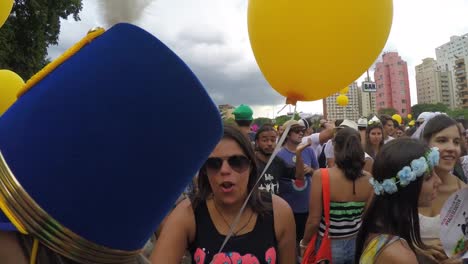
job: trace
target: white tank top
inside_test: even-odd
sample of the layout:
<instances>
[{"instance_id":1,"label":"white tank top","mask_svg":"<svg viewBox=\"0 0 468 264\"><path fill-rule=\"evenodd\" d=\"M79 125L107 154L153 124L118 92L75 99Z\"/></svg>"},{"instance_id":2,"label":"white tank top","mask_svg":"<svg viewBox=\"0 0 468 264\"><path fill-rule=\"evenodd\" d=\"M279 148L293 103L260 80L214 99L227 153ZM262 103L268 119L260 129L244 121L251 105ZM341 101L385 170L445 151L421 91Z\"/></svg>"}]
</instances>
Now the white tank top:
<instances>
[{"instance_id":1,"label":"white tank top","mask_svg":"<svg viewBox=\"0 0 468 264\"><path fill-rule=\"evenodd\" d=\"M440 214L436 216L432 217L425 216L419 213L420 232L422 240L440 239L440 231L441 227L440 220Z\"/></svg>"}]
</instances>

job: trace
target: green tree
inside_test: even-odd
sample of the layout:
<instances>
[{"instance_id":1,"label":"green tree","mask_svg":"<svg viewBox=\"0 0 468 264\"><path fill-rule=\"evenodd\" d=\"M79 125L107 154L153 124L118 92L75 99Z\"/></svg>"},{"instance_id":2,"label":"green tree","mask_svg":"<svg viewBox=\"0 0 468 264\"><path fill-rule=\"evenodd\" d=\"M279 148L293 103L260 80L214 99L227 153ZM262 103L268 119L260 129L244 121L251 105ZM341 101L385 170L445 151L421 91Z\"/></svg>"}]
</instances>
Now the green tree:
<instances>
[{"instance_id":1,"label":"green tree","mask_svg":"<svg viewBox=\"0 0 468 264\"><path fill-rule=\"evenodd\" d=\"M397 110L393 108L381 108L383 109L379 109L378 112L379 115L385 115L383 114L387 115L392 116L397 113Z\"/></svg>"},{"instance_id":2,"label":"green tree","mask_svg":"<svg viewBox=\"0 0 468 264\"><path fill-rule=\"evenodd\" d=\"M436 103L438 104L417 104L412 106L412 111L413 119L417 119L418 116L423 112L448 112L448 107L445 105L441 103Z\"/></svg>"},{"instance_id":3,"label":"green tree","mask_svg":"<svg viewBox=\"0 0 468 264\"><path fill-rule=\"evenodd\" d=\"M291 120L291 115L284 115L276 117L276 122L275 124L280 126L282 125L287 121ZM299 120L300 118L299 114L297 113L295 113L294 118L294 120Z\"/></svg>"},{"instance_id":4,"label":"green tree","mask_svg":"<svg viewBox=\"0 0 468 264\"><path fill-rule=\"evenodd\" d=\"M455 119L459 119L461 118L467 120L468 120L468 109L453 109L455 110L447 111L449 112L447 114L451 117Z\"/></svg>"},{"instance_id":5,"label":"green tree","mask_svg":"<svg viewBox=\"0 0 468 264\"><path fill-rule=\"evenodd\" d=\"M47 55L47 50L50 45L57 45L60 31L60 19L66 19L71 15L75 21L80 19L78 15L82 8L82 0L15 0L11 15L0 30L0 69L9 69L15 72L26 80L45 66L48 62Z\"/></svg>"},{"instance_id":6,"label":"green tree","mask_svg":"<svg viewBox=\"0 0 468 264\"><path fill-rule=\"evenodd\" d=\"M270 118L260 117L258 118L257 118L253 120L253 124L257 124L260 127L265 124L272 124L272 120Z\"/></svg>"}]
</instances>

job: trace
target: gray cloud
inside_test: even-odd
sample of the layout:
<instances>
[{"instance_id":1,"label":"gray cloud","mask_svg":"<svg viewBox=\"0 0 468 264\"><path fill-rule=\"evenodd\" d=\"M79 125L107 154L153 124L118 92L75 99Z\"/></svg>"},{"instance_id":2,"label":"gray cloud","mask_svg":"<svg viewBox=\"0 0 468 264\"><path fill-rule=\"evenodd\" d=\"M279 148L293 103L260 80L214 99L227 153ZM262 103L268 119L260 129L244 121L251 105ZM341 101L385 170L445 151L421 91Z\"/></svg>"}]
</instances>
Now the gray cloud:
<instances>
[{"instance_id":1,"label":"gray cloud","mask_svg":"<svg viewBox=\"0 0 468 264\"><path fill-rule=\"evenodd\" d=\"M224 25L213 24L209 21L200 21L194 24L187 16L183 16L187 21L180 21L169 12L174 12L174 5L168 1L157 1L146 9L142 18L134 22L155 35L167 45L183 59L204 85L210 95L217 104L228 104L237 105L242 103L259 106L280 104L285 101L277 92L273 90L265 80L253 58L245 28L245 33L238 36L228 30L224 30ZM49 48L49 57L55 58L83 37L90 28L104 24L109 20L102 17L100 10L102 6L93 1L83 0L84 9L80 14L82 21L76 22L71 20L63 21L59 45ZM245 12L247 5L244 1L230 2L232 12ZM178 3L188 9L192 7L187 3ZM234 23L238 21L224 21L220 23ZM118 21L117 17L112 17L112 21ZM207 17L201 13L197 16ZM208 12L204 8L201 12Z\"/></svg>"}]
</instances>

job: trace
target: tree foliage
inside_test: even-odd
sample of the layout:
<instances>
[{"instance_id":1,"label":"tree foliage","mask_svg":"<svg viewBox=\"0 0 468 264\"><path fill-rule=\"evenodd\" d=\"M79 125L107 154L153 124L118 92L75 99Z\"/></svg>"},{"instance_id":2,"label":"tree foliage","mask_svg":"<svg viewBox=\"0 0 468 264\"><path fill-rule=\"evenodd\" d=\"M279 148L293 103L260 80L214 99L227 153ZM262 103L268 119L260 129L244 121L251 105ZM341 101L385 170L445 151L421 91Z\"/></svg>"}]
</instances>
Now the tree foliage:
<instances>
[{"instance_id":1,"label":"tree foliage","mask_svg":"<svg viewBox=\"0 0 468 264\"><path fill-rule=\"evenodd\" d=\"M275 124L280 125L280 126L284 124L287 121L291 119L292 115L282 115L277 117L276 116L275 122L276 120ZM297 112L294 117L294 120L299 120L300 118L299 114Z\"/></svg>"},{"instance_id":2,"label":"tree foliage","mask_svg":"<svg viewBox=\"0 0 468 264\"><path fill-rule=\"evenodd\" d=\"M60 32L60 19L67 19L70 15L75 20L79 20L79 13L82 9L82 0L15 0L11 14L4 25L0 30L0 69L8 69L14 71L24 79L28 79L48 63L47 54L47 50L50 45L57 45Z\"/></svg>"},{"instance_id":3,"label":"tree foliage","mask_svg":"<svg viewBox=\"0 0 468 264\"><path fill-rule=\"evenodd\" d=\"M436 103L438 104L416 104L411 107L412 111L413 118L415 119L423 112L443 112L447 113L449 109L448 108L447 106L441 103Z\"/></svg>"},{"instance_id":4,"label":"tree foliage","mask_svg":"<svg viewBox=\"0 0 468 264\"><path fill-rule=\"evenodd\" d=\"M265 124L273 124L272 120L269 118L264 117L260 117L255 119L254 119L252 124L257 124L259 128L260 127Z\"/></svg>"},{"instance_id":5,"label":"tree foliage","mask_svg":"<svg viewBox=\"0 0 468 264\"><path fill-rule=\"evenodd\" d=\"M385 115L383 114L387 115L392 116L397 113L397 110L393 108L382 108L378 110L378 114L381 115Z\"/></svg>"}]
</instances>

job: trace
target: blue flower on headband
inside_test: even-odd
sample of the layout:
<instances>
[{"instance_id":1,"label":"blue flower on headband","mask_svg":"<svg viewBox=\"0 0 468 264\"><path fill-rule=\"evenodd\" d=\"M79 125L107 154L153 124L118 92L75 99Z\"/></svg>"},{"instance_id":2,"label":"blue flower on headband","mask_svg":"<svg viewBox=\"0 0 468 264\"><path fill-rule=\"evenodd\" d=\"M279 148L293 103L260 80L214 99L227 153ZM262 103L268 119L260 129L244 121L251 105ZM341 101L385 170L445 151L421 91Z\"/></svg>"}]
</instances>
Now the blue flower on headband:
<instances>
[{"instance_id":1,"label":"blue flower on headband","mask_svg":"<svg viewBox=\"0 0 468 264\"><path fill-rule=\"evenodd\" d=\"M369 180L369 183L373 186L374 192L376 195L380 195L383 194L384 190L383 186L377 181L376 182L372 176Z\"/></svg>"},{"instance_id":2,"label":"blue flower on headband","mask_svg":"<svg viewBox=\"0 0 468 264\"><path fill-rule=\"evenodd\" d=\"M434 147L435 148L432 148L427 157L427 159L431 168L433 168L438 165L440 157L440 152L439 154L438 148Z\"/></svg>"},{"instance_id":3,"label":"blue flower on headband","mask_svg":"<svg viewBox=\"0 0 468 264\"><path fill-rule=\"evenodd\" d=\"M425 157L421 157L421 158L413 160L411 163L411 167L413 171L414 174L418 177L424 174L428 169L428 165L426 161Z\"/></svg>"},{"instance_id":4,"label":"blue flower on headband","mask_svg":"<svg viewBox=\"0 0 468 264\"><path fill-rule=\"evenodd\" d=\"M400 185L404 187L406 186L412 181L416 180L416 176L409 166L406 166L397 173L399 179Z\"/></svg>"},{"instance_id":5,"label":"blue flower on headband","mask_svg":"<svg viewBox=\"0 0 468 264\"><path fill-rule=\"evenodd\" d=\"M389 194L392 194L397 192L398 190L398 188L396 184L394 179L385 179L382 184L382 186L385 192Z\"/></svg>"}]
</instances>

